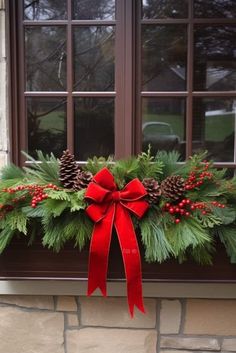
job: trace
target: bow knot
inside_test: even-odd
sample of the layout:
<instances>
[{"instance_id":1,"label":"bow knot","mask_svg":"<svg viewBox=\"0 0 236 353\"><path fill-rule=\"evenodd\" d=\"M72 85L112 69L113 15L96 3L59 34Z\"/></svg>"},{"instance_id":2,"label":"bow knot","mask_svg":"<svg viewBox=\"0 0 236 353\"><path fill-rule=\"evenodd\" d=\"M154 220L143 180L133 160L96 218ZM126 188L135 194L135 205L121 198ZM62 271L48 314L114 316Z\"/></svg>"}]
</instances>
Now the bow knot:
<instances>
[{"instance_id":1,"label":"bow knot","mask_svg":"<svg viewBox=\"0 0 236 353\"><path fill-rule=\"evenodd\" d=\"M128 300L131 315L132 317L135 304L139 310L144 312L142 294L141 263L138 245L132 221L129 212L134 213L137 217L141 218L148 208L148 204L144 199L147 193L143 185L138 179L134 179L125 186L123 190L118 191L113 176L107 168L104 168L96 174L86 190L85 196L91 203L86 210L87 214L95 223L90 246L88 286L88 295L91 295L96 288L100 288L103 295L106 296L106 282L109 250L110 246L113 224L118 237L123 259L127 281Z\"/></svg>"},{"instance_id":2,"label":"bow knot","mask_svg":"<svg viewBox=\"0 0 236 353\"><path fill-rule=\"evenodd\" d=\"M111 196L113 201L116 202L120 201L120 192L119 191L116 191L112 192Z\"/></svg>"}]
</instances>

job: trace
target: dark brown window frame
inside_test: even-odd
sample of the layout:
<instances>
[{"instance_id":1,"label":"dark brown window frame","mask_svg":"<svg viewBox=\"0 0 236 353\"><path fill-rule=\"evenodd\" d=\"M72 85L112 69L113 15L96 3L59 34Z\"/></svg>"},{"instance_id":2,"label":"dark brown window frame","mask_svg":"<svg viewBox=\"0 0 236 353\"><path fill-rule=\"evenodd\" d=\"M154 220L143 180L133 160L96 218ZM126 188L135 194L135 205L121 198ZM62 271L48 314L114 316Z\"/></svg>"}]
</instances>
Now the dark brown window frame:
<instances>
[{"instance_id":1,"label":"dark brown window frame","mask_svg":"<svg viewBox=\"0 0 236 353\"><path fill-rule=\"evenodd\" d=\"M194 97L226 97L231 96L236 97L236 92L193 92L192 78L193 72L192 68L193 58L193 27L195 23L207 23L218 24L236 22L229 19L225 20L205 19L193 19L193 6L189 11L189 19L138 20L135 25L133 18L140 18L140 8L135 7L135 0L119 0L116 22L117 32L116 54L119 59L119 74L116 74L116 113L120 120L116 119L116 139L117 157L123 157L140 151L141 145L141 97L187 97L187 156L191 155L192 121L192 103ZM140 72L141 66L141 53L135 43L140 41L140 32L141 24L164 24L168 23L188 25L188 38L190 45L188 50L187 85L187 90L182 92L141 92ZM87 268L88 248L80 254L69 243L59 255L43 248L38 241L29 248L24 240L15 239L9 248L0 256L0 279L31 279L35 278L66 279L87 279ZM9 85L11 128L11 157L13 161L19 164L23 163L20 152L24 147L22 140L24 136L25 123L21 121L25 114L22 103L28 94L18 91L18 84L23 85L23 65L18 60L17 52L23 53L23 36L18 30L19 21L17 9L18 0L7 0L8 27L10 35L8 39L9 46L8 51L9 64L8 73L10 79ZM202 272L202 267L189 262L178 266L174 260L161 264L148 264L143 261L143 281L174 282L236 282L235 266L230 264L222 246L219 246L213 266L206 266ZM112 245L109 268L109 278L119 280L124 278L120 252L115 239ZM223 163L224 166L235 168L236 164L232 163ZM87 96L88 92L79 92L74 96ZM100 92L99 96L110 96L105 92ZM59 92L53 93L49 96L60 96ZM33 97L41 94L29 92ZM68 78L70 87L72 83L72 77ZM71 24L68 33L71 38ZM72 114L70 118L73 125ZM68 145L73 151L73 146ZM20 41L16 40L20 35ZM94 25L94 21L89 21Z\"/></svg>"},{"instance_id":2,"label":"dark brown window frame","mask_svg":"<svg viewBox=\"0 0 236 353\"><path fill-rule=\"evenodd\" d=\"M8 0L7 5L11 43L9 50L11 80L10 84L11 108L11 152L12 160L18 164L23 164L24 160L20 150L26 150L26 115L24 102L26 97L67 97L67 146L73 154L74 148L74 138L73 129L74 125L73 102L73 97L115 97L115 157L120 158L141 152L142 97L177 97L186 99L186 159L192 154L193 103L194 97L236 97L236 91L193 91L194 25L198 24L236 24L236 19L231 18L211 19L194 18L193 11L193 0L189 0L188 18L180 19L141 19L141 1L129 0L122 0L116 1L116 20L72 20L71 0L67 4L68 20L23 21L23 1ZM186 72L187 82L186 91L141 91L141 28L143 24L147 25L160 24L182 24L187 26L187 68ZM67 51L68 55L67 66L67 92L24 92L24 45L23 28L27 25L35 26L44 25L67 25ZM115 90L111 92L91 92L79 91L73 92L72 61L72 29L74 25L78 26L89 25L111 25L116 27L115 54ZM236 168L236 162L216 163L218 167Z\"/></svg>"}]
</instances>

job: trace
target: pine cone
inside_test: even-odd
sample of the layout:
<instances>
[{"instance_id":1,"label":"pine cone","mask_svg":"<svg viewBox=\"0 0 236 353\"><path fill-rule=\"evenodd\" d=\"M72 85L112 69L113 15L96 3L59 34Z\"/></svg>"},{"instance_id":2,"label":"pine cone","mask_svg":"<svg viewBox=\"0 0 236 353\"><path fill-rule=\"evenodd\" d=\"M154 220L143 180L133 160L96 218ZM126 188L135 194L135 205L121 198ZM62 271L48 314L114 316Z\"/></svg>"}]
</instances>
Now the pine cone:
<instances>
[{"instance_id":1,"label":"pine cone","mask_svg":"<svg viewBox=\"0 0 236 353\"><path fill-rule=\"evenodd\" d=\"M184 180L181 176L175 175L167 177L165 180L162 181L161 186L161 191L163 196L168 199L175 200L175 201L181 198L184 192L185 188L185 182Z\"/></svg>"},{"instance_id":2,"label":"pine cone","mask_svg":"<svg viewBox=\"0 0 236 353\"><path fill-rule=\"evenodd\" d=\"M68 151L70 150L65 150L63 153L62 157L60 158L59 175L59 179L64 188L72 189L74 185L74 182L78 172L78 167L75 160L73 155Z\"/></svg>"},{"instance_id":3,"label":"pine cone","mask_svg":"<svg viewBox=\"0 0 236 353\"><path fill-rule=\"evenodd\" d=\"M153 178L144 178L142 182L142 183L146 190L148 194L147 197L149 203L157 203L158 200L161 194L161 188L158 182Z\"/></svg>"},{"instance_id":4,"label":"pine cone","mask_svg":"<svg viewBox=\"0 0 236 353\"><path fill-rule=\"evenodd\" d=\"M73 189L77 191L81 190L82 189L87 188L88 184L92 181L93 176L91 172L87 171L79 171L75 180L74 183Z\"/></svg>"}]
</instances>

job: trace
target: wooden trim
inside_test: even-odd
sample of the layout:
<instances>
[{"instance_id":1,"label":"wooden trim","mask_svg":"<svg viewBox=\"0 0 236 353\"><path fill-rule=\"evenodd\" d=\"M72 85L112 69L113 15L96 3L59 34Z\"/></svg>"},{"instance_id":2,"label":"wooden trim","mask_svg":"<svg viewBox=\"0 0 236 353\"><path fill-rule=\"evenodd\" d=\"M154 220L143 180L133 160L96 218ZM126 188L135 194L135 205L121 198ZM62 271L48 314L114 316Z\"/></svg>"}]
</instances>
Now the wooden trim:
<instances>
[{"instance_id":1,"label":"wooden trim","mask_svg":"<svg viewBox=\"0 0 236 353\"><path fill-rule=\"evenodd\" d=\"M27 245L27 239L23 238L19 239L14 239L9 246L0 257L0 279L8 280L17 278L26 279L34 279L87 280L89 246L81 252L74 248L73 244L67 243L64 248L59 253L55 253L51 250L43 248L39 236L30 248ZM142 261L142 273L143 281L154 282L181 282L186 283L190 282L205 283L236 283L236 264L231 264L226 254L225 249L221 243L217 243L217 250L213 260L213 266L201 266L190 260L178 265L177 260L172 259L161 264L154 263L150 264L144 261L144 249L141 242L140 236L137 234ZM108 271L108 279L115 281L121 281L125 279L124 269L119 244L116 236L113 236L110 251Z\"/></svg>"}]
</instances>

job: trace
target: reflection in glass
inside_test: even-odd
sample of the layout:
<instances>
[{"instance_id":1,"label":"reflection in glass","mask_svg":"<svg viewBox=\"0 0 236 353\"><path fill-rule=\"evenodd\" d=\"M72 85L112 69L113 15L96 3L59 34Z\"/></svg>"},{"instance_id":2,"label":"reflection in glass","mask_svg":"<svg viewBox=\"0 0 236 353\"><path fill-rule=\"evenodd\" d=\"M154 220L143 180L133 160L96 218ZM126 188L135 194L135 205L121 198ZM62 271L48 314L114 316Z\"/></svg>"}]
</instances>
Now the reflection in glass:
<instances>
[{"instance_id":1,"label":"reflection in glass","mask_svg":"<svg viewBox=\"0 0 236 353\"><path fill-rule=\"evenodd\" d=\"M79 20L111 20L115 19L115 0L95 0L97 1L91 0L74 0L73 3L73 15L74 19Z\"/></svg>"},{"instance_id":2,"label":"reflection in glass","mask_svg":"<svg viewBox=\"0 0 236 353\"><path fill-rule=\"evenodd\" d=\"M31 91L61 91L66 90L66 32L65 28L60 26L54 27L48 26L40 27L26 27L25 32L25 42L26 74L26 90Z\"/></svg>"},{"instance_id":3,"label":"reflection in glass","mask_svg":"<svg viewBox=\"0 0 236 353\"><path fill-rule=\"evenodd\" d=\"M194 16L198 18L235 18L236 16L236 5L235 0L194 0Z\"/></svg>"},{"instance_id":4,"label":"reflection in glass","mask_svg":"<svg viewBox=\"0 0 236 353\"><path fill-rule=\"evenodd\" d=\"M85 98L76 98L74 107L75 109L75 155L78 160L85 160L96 155L106 157L114 154L114 98L97 98L87 97Z\"/></svg>"},{"instance_id":5,"label":"reflection in glass","mask_svg":"<svg viewBox=\"0 0 236 353\"><path fill-rule=\"evenodd\" d=\"M142 25L142 87L144 91L178 91L185 90L186 84L186 72L187 50L187 36L186 27L182 25Z\"/></svg>"},{"instance_id":6,"label":"reflection in glass","mask_svg":"<svg viewBox=\"0 0 236 353\"><path fill-rule=\"evenodd\" d=\"M24 0L24 19L27 20L62 20L67 18L67 9L66 0L39 0L35 1L31 0Z\"/></svg>"},{"instance_id":7,"label":"reflection in glass","mask_svg":"<svg viewBox=\"0 0 236 353\"><path fill-rule=\"evenodd\" d=\"M186 0L142 0L142 17L146 19L171 18L186 18L188 15L188 1Z\"/></svg>"},{"instance_id":8,"label":"reflection in glass","mask_svg":"<svg viewBox=\"0 0 236 353\"><path fill-rule=\"evenodd\" d=\"M45 153L49 153L53 152L58 158L61 155L63 150L66 149L66 99L62 98L46 98L38 97L36 98L27 98L27 115L28 129L27 127L28 135L28 151L31 155L35 156L35 150L41 150Z\"/></svg>"},{"instance_id":9,"label":"reflection in glass","mask_svg":"<svg viewBox=\"0 0 236 353\"><path fill-rule=\"evenodd\" d=\"M234 162L235 136L236 112L236 99L230 98L197 98L194 100L193 111L193 151L196 152L206 150L209 152L208 157L218 162Z\"/></svg>"},{"instance_id":10,"label":"reflection in glass","mask_svg":"<svg viewBox=\"0 0 236 353\"><path fill-rule=\"evenodd\" d=\"M163 150L170 151L175 150L180 152L183 161L185 157L185 99L181 98L143 98L142 105L142 150L147 150L150 143L152 152L155 156L158 150Z\"/></svg>"},{"instance_id":11,"label":"reflection in glass","mask_svg":"<svg viewBox=\"0 0 236 353\"><path fill-rule=\"evenodd\" d=\"M208 90L212 91L235 90L236 88L236 26L220 25L218 26L200 26L196 27L194 35L194 90Z\"/></svg>"},{"instance_id":12,"label":"reflection in glass","mask_svg":"<svg viewBox=\"0 0 236 353\"><path fill-rule=\"evenodd\" d=\"M74 29L74 69L75 73L74 82L74 90L79 91L110 91L114 90L114 27L108 26L88 26L84 27L78 27Z\"/></svg>"}]
</instances>

